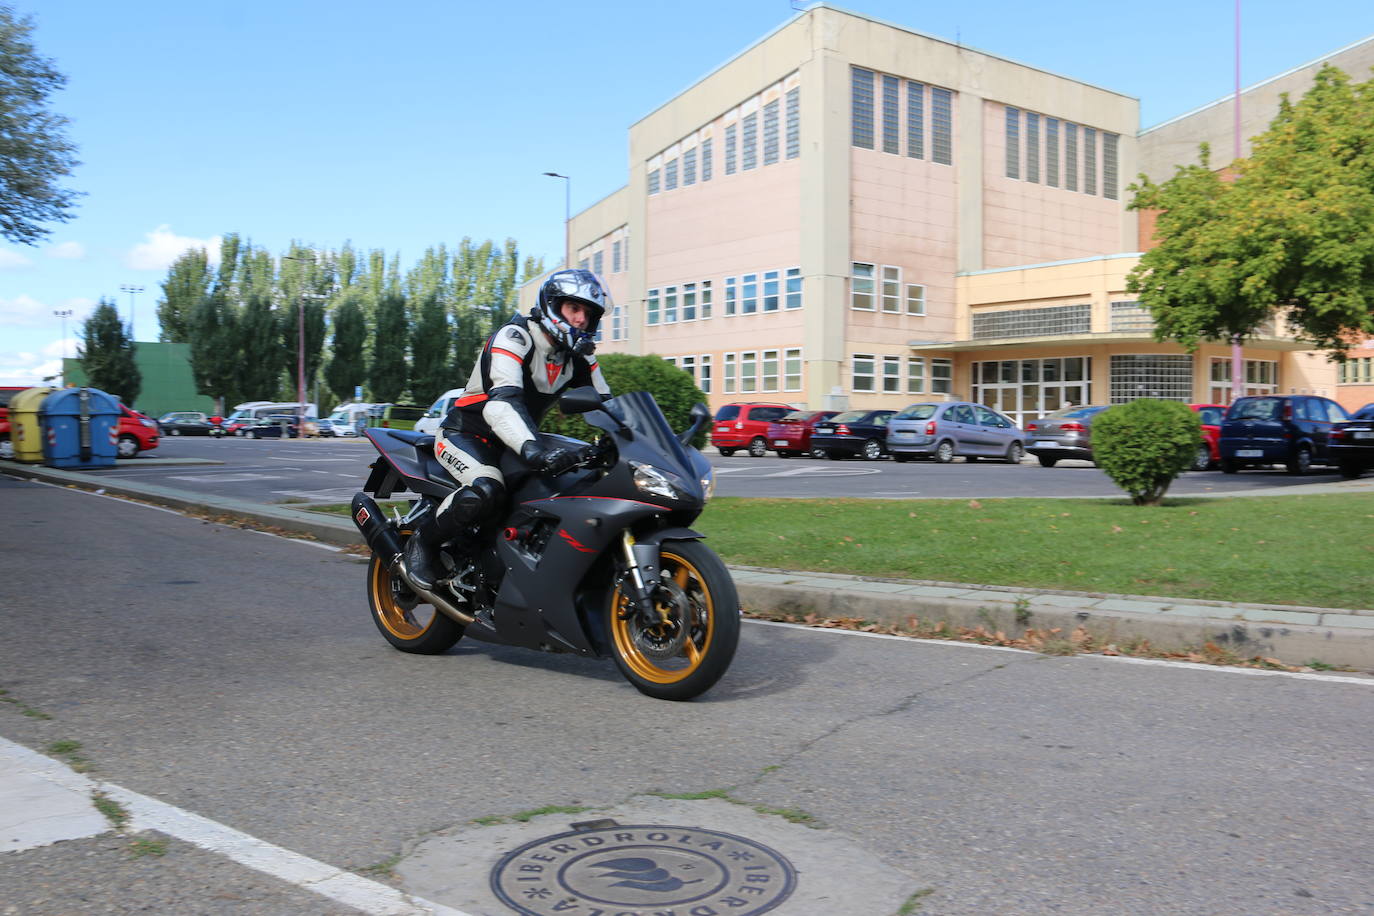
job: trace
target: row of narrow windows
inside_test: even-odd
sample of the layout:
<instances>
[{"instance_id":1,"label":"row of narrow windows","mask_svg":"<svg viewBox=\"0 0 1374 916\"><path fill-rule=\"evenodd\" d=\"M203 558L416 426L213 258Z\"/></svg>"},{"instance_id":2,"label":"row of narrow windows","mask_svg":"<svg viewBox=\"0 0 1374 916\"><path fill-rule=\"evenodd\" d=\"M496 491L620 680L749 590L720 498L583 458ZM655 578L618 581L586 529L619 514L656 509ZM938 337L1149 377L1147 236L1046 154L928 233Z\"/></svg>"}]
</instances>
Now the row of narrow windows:
<instances>
[{"instance_id":1,"label":"row of narrow windows","mask_svg":"<svg viewBox=\"0 0 1374 916\"><path fill-rule=\"evenodd\" d=\"M720 137L723 141L721 169L726 176L796 158L800 156L800 89L793 87L780 98L775 98L762 105L761 111L753 111L736 121L723 126ZM704 129L707 136L699 136L696 145L688 148L647 173L647 193L653 195L712 180L715 175L715 127Z\"/></svg>"}]
</instances>

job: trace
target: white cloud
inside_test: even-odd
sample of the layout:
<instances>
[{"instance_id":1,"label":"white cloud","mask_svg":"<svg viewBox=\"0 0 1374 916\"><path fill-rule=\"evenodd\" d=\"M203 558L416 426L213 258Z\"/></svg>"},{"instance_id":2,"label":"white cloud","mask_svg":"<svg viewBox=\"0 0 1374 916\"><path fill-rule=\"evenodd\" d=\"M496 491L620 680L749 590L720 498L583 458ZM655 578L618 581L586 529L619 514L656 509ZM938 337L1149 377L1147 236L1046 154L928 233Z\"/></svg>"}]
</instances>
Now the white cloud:
<instances>
[{"instance_id":1,"label":"white cloud","mask_svg":"<svg viewBox=\"0 0 1374 916\"><path fill-rule=\"evenodd\" d=\"M32 386L55 383L51 380L61 377L61 362L59 358L48 358L42 355L24 351L0 352L0 385L11 386L23 385Z\"/></svg>"},{"instance_id":2,"label":"white cloud","mask_svg":"<svg viewBox=\"0 0 1374 916\"><path fill-rule=\"evenodd\" d=\"M70 298L56 305L49 305L24 294L12 299L0 298L0 326L11 327L36 327L55 328L62 322L53 312L57 310L71 310L73 314L66 319L68 327L87 318L98 303L92 299L81 297Z\"/></svg>"},{"instance_id":3,"label":"white cloud","mask_svg":"<svg viewBox=\"0 0 1374 916\"><path fill-rule=\"evenodd\" d=\"M143 270L166 270L179 257L189 249L202 248L208 252L212 264L218 264L221 237L217 236L207 239L201 239L179 236L173 233L169 225L165 224L146 234L147 240L131 249L125 257L126 266Z\"/></svg>"},{"instance_id":4,"label":"white cloud","mask_svg":"<svg viewBox=\"0 0 1374 916\"><path fill-rule=\"evenodd\" d=\"M32 266L32 261L27 256L11 250L0 249L0 270L9 269L17 269Z\"/></svg>"},{"instance_id":5,"label":"white cloud","mask_svg":"<svg viewBox=\"0 0 1374 916\"><path fill-rule=\"evenodd\" d=\"M48 257L69 260L83 260L86 256L86 249L80 242L68 241L51 246L45 250Z\"/></svg>"}]
</instances>

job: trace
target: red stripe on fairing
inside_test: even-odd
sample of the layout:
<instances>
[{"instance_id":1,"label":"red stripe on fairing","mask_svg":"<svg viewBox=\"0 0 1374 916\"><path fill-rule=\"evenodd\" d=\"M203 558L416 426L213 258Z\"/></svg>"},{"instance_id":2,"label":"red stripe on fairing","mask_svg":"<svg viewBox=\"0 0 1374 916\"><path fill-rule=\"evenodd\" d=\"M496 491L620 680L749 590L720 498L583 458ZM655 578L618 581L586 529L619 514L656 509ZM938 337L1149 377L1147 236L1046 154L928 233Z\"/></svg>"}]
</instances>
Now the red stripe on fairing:
<instances>
[{"instance_id":1,"label":"red stripe on fairing","mask_svg":"<svg viewBox=\"0 0 1374 916\"><path fill-rule=\"evenodd\" d=\"M491 352L503 354L508 356L523 364L523 358L515 353L505 349L497 347L493 347Z\"/></svg>"},{"instance_id":2,"label":"red stripe on fairing","mask_svg":"<svg viewBox=\"0 0 1374 916\"><path fill-rule=\"evenodd\" d=\"M589 500L602 501L625 502L665 511L670 511L667 507L631 499L615 497L575 496L552 496L527 501L522 505L530 505L539 502L561 500Z\"/></svg>"}]
</instances>

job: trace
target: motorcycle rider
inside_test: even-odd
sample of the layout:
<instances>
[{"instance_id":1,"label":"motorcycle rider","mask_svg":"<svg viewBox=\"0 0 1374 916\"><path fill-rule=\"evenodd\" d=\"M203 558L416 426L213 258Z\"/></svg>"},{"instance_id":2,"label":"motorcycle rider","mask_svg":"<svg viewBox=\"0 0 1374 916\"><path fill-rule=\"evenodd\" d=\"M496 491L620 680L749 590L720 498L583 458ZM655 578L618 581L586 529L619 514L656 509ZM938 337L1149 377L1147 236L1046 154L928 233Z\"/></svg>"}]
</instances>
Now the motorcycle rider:
<instances>
[{"instance_id":1,"label":"motorcycle rider","mask_svg":"<svg viewBox=\"0 0 1374 916\"><path fill-rule=\"evenodd\" d=\"M533 468L551 477L568 471L585 458L585 449L541 446L536 434L539 422L566 388L592 384L604 399L612 396L595 358L594 336L611 298L597 275L587 269L564 269L552 273L539 289L536 303L527 316L517 314L495 331L484 344L465 390L445 418L434 446L437 459L460 486L417 524L403 551L403 569L412 585L429 592L436 582L435 564L438 546L471 526L480 526L503 506L505 495L504 479L499 467L501 453L509 448Z\"/></svg>"}]
</instances>

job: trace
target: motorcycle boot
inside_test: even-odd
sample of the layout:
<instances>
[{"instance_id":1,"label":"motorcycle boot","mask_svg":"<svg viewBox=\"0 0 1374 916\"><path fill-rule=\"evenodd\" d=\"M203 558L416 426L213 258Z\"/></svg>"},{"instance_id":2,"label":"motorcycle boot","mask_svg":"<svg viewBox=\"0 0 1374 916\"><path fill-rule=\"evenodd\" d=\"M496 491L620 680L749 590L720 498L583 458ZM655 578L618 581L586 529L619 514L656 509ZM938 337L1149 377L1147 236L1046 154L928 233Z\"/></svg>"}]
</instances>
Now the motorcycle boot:
<instances>
[{"instance_id":1,"label":"motorcycle boot","mask_svg":"<svg viewBox=\"0 0 1374 916\"><path fill-rule=\"evenodd\" d=\"M481 486L489 482L481 478L473 484L463 488L452 494L432 512L423 516L415 526L414 532L403 547L403 571L410 584L422 591L432 591L438 578L436 571L438 549L441 544L456 537L482 518L492 502L492 488Z\"/></svg>"}]
</instances>

